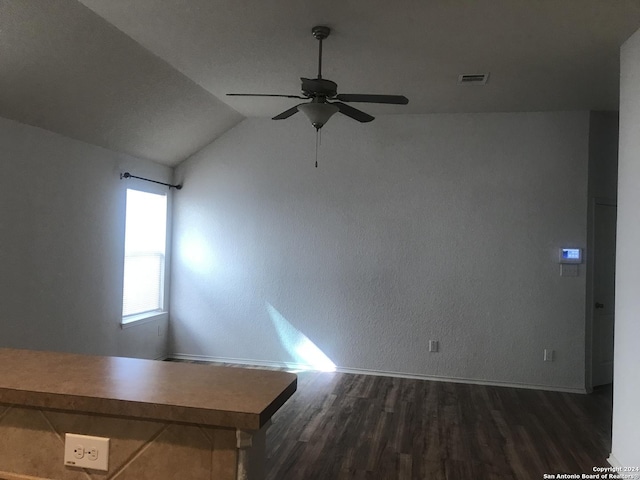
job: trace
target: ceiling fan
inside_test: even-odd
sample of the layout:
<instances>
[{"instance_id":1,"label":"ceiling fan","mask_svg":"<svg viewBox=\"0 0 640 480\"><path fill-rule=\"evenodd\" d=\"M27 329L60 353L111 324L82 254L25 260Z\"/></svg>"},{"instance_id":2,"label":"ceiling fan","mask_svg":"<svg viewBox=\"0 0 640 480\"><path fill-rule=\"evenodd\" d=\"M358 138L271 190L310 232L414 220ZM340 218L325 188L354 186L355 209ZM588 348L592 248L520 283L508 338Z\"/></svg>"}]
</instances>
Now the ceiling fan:
<instances>
[{"instance_id":1,"label":"ceiling fan","mask_svg":"<svg viewBox=\"0 0 640 480\"><path fill-rule=\"evenodd\" d=\"M363 123L372 121L375 117L342 102L356 102L407 105L409 100L404 96L396 95L352 94L337 94L337 83L330 80L322 78L322 42L329 36L331 29L326 26L314 26L311 33L319 42L318 71L317 77L312 79L302 77L301 95L261 94L242 94L234 93L226 95L232 96L280 97L310 100L310 102L301 103L275 116L272 120L280 120L288 118L299 111L303 112L309 119L317 131L326 123L333 114L339 112L355 120Z\"/></svg>"}]
</instances>

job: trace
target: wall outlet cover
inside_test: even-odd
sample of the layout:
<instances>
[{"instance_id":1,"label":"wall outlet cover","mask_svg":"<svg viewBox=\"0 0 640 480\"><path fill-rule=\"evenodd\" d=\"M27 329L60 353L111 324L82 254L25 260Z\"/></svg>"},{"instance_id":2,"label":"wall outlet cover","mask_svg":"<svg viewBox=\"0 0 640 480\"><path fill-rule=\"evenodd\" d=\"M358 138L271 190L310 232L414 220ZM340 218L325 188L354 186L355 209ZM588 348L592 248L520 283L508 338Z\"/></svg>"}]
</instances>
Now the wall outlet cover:
<instances>
[{"instance_id":1,"label":"wall outlet cover","mask_svg":"<svg viewBox=\"0 0 640 480\"><path fill-rule=\"evenodd\" d=\"M66 433L65 436L64 461L65 466L85 468L95 470L108 471L109 443L109 438Z\"/></svg>"}]
</instances>

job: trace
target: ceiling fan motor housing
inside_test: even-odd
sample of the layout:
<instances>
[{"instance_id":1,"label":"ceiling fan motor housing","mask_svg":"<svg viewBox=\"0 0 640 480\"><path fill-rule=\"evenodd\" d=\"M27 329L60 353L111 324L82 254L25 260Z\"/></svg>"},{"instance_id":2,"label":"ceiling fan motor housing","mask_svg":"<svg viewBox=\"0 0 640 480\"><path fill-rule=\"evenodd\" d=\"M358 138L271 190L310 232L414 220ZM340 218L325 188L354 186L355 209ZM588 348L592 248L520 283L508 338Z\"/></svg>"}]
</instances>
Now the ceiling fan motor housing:
<instances>
[{"instance_id":1,"label":"ceiling fan motor housing","mask_svg":"<svg viewBox=\"0 0 640 480\"><path fill-rule=\"evenodd\" d=\"M302 93L306 96L313 98L319 97L334 98L337 94L337 85L335 82L328 80L319 78L315 79L301 78L302 82Z\"/></svg>"}]
</instances>

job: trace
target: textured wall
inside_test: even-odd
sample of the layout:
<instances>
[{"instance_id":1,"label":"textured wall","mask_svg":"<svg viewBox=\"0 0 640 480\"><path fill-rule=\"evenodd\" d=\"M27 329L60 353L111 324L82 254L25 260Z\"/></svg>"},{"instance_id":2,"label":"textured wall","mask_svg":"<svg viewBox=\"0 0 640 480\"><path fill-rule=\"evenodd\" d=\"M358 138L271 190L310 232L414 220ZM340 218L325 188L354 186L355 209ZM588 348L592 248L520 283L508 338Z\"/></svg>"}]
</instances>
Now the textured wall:
<instances>
[{"instance_id":1,"label":"textured wall","mask_svg":"<svg viewBox=\"0 0 640 480\"><path fill-rule=\"evenodd\" d=\"M138 160L38 129L0 118L0 266L0 346L8 347L155 358L165 354L167 319L125 329L120 328L124 239L124 192L128 183L119 179L119 173L125 170L162 179L170 179L171 169Z\"/></svg>"},{"instance_id":2,"label":"textured wall","mask_svg":"<svg viewBox=\"0 0 640 480\"><path fill-rule=\"evenodd\" d=\"M620 121L618 209L616 284L616 316L614 362L614 399L612 455L622 465L630 467L640 467L640 412L638 405L640 390L638 343L640 336L640 321L638 317L640 310L640 222L640 159L640 138L638 134L640 126L640 30L624 44L621 51L621 98Z\"/></svg>"},{"instance_id":3,"label":"textured wall","mask_svg":"<svg viewBox=\"0 0 640 480\"><path fill-rule=\"evenodd\" d=\"M177 178L184 181L184 189L175 197L171 316L173 353L284 362L312 363L314 354L304 354L299 347L310 340L339 367L578 389L584 388L585 302L584 265L579 277L560 277L556 253L562 245L586 247L589 112L383 116L364 126L337 114L323 130L318 169L314 168L315 133L302 116L283 122L249 118L178 168ZM544 348L556 350L555 362L542 362ZM428 339L440 341L439 353L427 352Z\"/></svg>"}]
</instances>

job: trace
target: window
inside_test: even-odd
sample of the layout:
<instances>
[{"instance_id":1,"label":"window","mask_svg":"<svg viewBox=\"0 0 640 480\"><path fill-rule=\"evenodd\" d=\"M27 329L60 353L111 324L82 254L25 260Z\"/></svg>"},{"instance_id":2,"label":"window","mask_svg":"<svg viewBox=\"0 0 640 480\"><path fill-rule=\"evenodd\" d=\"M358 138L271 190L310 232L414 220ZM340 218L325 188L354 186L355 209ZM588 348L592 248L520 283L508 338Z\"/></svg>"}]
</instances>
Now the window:
<instances>
[{"instance_id":1,"label":"window","mask_svg":"<svg viewBox=\"0 0 640 480\"><path fill-rule=\"evenodd\" d=\"M133 189L127 189L126 196L125 254L124 263L123 302L123 323L134 321L164 310L164 296L165 258L167 223L167 196Z\"/></svg>"}]
</instances>

